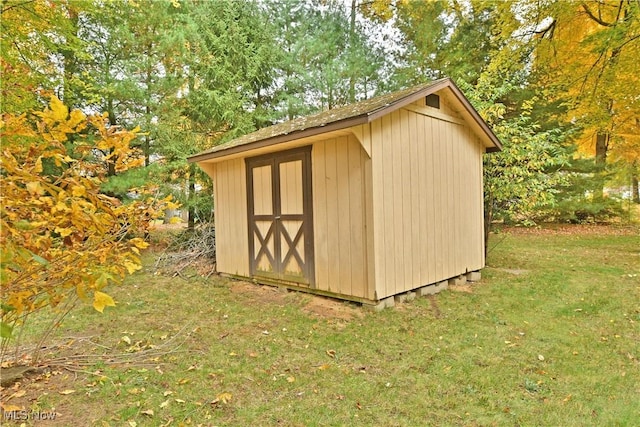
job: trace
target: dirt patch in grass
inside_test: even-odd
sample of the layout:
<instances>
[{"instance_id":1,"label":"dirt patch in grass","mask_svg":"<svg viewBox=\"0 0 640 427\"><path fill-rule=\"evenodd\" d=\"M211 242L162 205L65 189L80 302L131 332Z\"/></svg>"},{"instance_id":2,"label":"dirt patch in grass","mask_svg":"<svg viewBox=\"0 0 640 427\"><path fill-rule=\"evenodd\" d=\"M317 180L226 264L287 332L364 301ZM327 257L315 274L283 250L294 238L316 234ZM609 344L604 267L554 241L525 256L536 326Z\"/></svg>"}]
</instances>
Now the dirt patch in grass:
<instances>
[{"instance_id":1,"label":"dirt patch in grass","mask_svg":"<svg viewBox=\"0 0 640 427\"><path fill-rule=\"evenodd\" d=\"M594 235L611 236L640 235L640 227L636 225L589 224L552 224L544 224L534 227L495 226L495 231L500 233L504 232L516 235Z\"/></svg>"},{"instance_id":2,"label":"dirt patch in grass","mask_svg":"<svg viewBox=\"0 0 640 427\"><path fill-rule=\"evenodd\" d=\"M323 318L337 319L342 320L351 320L355 318L360 318L363 316L362 307L356 306L347 302L340 301L329 298L316 296L312 296L309 302L303 309L307 313Z\"/></svg>"},{"instance_id":3,"label":"dirt patch in grass","mask_svg":"<svg viewBox=\"0 0 640 427\"><path fill-rule=\"evenodd\" d=\"M434 295L428 295L428 297L432 313L435 318L440 318L442 317L442 313L437 303L436 296Z\"/></svg>"},{"instance_id":4,"label":"dirt patch in grass","mask_svg":"<svg viewBox=\"0 0 640 427\"><path fill-rule=\"evenodd\" d=\"M232 293L241 296L249 302L261 305L271 305L282 306L291 303L290 293L299 296L308 301L302 308L305 313L320 317L329 319L346 320L362 317L362 308L354 304L326 297L292 291L282 288L265 285L260 285L242 281L237 281L232 284L230 288Z\"/></svg>"},{"instance_id":5,"label":"dirt patch in grass","mask_svg":"<svg viewBox=\"0 0 640 427\"><path fill-rule=\"evenodd\" d=\"M501 271L511 274L516 275L521 275L525 274L529 272L529 270L519 269L498 268L497 268L495 269Z\"/></svg>"},{"instance_id":6,"label":"dirt patch in grass","mask_svg":"<svg viewBox=\"0 0 640 427\"><path fill-rule=\"evenodd\" d=\"M231 283L230 289L233 294L241 296L252 304L284 306L286 304L287 290L282 288L264 285L259 285L242 281L235 281Z\"/></svg>"},{"instance_id":7,"label":"dirt patch in grass","mask_svg":"<svg viewBox=\"0 0 640 427\"><path fill-rule=\"evenodd\" d=\"M455 285L449 286L449 288L448 289L454 292L473 293L473 290L472 285L468 284L465 284L461 285Z\"/></svg>"}]
</instances>

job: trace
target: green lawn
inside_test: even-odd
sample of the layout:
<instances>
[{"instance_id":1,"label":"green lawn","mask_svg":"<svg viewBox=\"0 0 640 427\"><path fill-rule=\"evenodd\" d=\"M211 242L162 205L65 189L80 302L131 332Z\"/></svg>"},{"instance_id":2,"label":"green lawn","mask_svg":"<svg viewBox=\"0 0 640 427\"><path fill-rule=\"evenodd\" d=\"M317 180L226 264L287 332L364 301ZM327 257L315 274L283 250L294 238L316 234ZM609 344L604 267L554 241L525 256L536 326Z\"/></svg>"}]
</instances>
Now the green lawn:
<instances>
[{"instance_id":1,"label":"green lawn","mask_svg":"<svg viewBox=\"0 0 640 427\"><path fill-rule=\"evenodd\" d=\"M77 309L59 330L56 347L49 352L50 357L78 355L70 370L59 368L21 384L27 395L11 398L10 403L44 411L56 408L56 425L169 425L292 426L339 425L416 426L420 425L509 426L640 426L640 236L628 232L623 235L591 229L572 228L570 232L503 232L493 236L488 263L481 282L468 288L450 290L376 313L354 305L272 288L239 283L215 277L169 278L153 274L154 254L146 255L147 268L111 292L119 303L101 315L89 308ZM100 363L88 355L112 354ZM14 391L3 390L3 402Z\"/></svg>"}]
</instances>

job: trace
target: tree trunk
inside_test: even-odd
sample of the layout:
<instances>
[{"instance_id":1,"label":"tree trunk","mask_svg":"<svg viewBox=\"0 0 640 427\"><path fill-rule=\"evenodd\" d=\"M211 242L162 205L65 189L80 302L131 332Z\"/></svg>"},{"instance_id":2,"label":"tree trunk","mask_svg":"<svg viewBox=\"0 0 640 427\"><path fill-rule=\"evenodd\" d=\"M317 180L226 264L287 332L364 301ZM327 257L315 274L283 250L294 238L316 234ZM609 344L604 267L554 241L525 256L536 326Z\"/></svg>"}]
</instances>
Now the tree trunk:
<instances>
[{"instance_id":1,"label":"tree trunk","mask_svg":"<svg viewBox=\"0 0 640 427\"><path fill-rule=\"evenodd\" d=\"M352 56L355 54L355 33L356 11L356 6L357 0L351 0L351 9L349 35L349 49ZM354 103L355 101L355 71L351 65L349 72L349 102Z\"/></svg>"},{"instance_id":2,"label":"tree trunk","mask_svg":"<svg viewBox=\"0 0 640 427\"><path fill-rule=\"evenodd\" d=\"M149 134L145 135L143 148L144 154L145 163L145 167L148 167L150 164L150 139Z\"/></svg>"},{"instance_id":3,"label":"tree trunk","mask_svg":"<svg viewBox=\"0 0 640 427\"><path fill-rule=\"evenodd\" d=\"M191 163L189 166L188 185L188 198L189 202L188 215L188 230L193 231L195 227L195 204L194 206L196 196L195 193L195 164Z\"/></svg>"},{"instance_id":4,"label":"tree trunk","mask_svg":"<svg viewBox=\"0 0 640 427\"><path fill-rule=\"evenodd\" d=\"M640 204L640 194L639 181L637 172L633 171L635 172L632 172L632 201L637 204Z\"/></svg>"},{"instance_id":5,"label":"tree trunk","mask_svg":"<svg viewBox=\"0 0 640 427\"><path fill-rule=\"evenodd\" d=\"M72 86L72 81L77 69L77 60L74 48L72 47L73 43L64 43L60 52L63 58L63 104L71 111L75 106L76 101ZM74 30L75 35L77 35L78 29L78 14L73 5L69 4L67 8L67 12L69 15L69 20Z\"/></svg>"},{"instance_id":6,"label":"tree trunk","mask_svg":"<svg viewBox=\"0 0 640 427\"><path fill-rule=\"evenodd\" d=\"M150 143L151 139L150 137L152 121L151 120L151 114L152 110L151 105L151 95L152 91L151 87L152 85L153 71L150 65L147 64L144 81L146 86L147 95L145 99L145 110L146 134L143 143L143 153L145 161L145 167L150 166ZM149 42L145 47L148 52L152 52L154 47L152 42Z\"/></svg>"},{"instance_id":7,"label":"tree trunk","mask_svg":"<svg viewBox=\"0 0 640 427\"><path fill-rule=\"evenodd\" d=\"M108 118L110 126L116 126L116 119L113 104L113 99L108 99L107 104L107 108ZM116 175L116 162L114 158L107 159L107 176L111 177ZM109 155L112 155L114 153L114 149L109 149Z\"/></svg>"},{"instance_id":8,"label":"tree trunk","mask_svg":"<svg viewBox=\"0 0 640 427\"><path fill-rule=\"evenodd\" d=\"M484 246L485 262L488 255L488 246L491 229L493 216L493 198L490 193L485 195L484 202Z\"/></svg>"},{"instance_id":9,"label":"tree trunk","mask_svg":"<svg viewBox=\"0 0 640 427\"><path fill-rule=\"evenodd\" d=\"M609 132L598 132L596 139L596 157L595 161L597 166L604 167L606 164L607 153L609 140Z\"/></svg>"},{"instance_id":10,"label":"tree trunk","mask_svg":"<svg viewBox=\"0 0 640 427\"><path fill-rule=\"evenodd\" d=\"M143 148L143 152L145 160L145 167L148 167L150 163L150 137L149 135L151 131L151 108L149 104L151 100L147 100L145 107L146 118L147 124L147 131L144 140ZM147 88L149 88L150 82L150 77L147 73Z\"/></svg>"},{"instance_id":11,"label":"tree trunk","mask_svg":"<svg viewBox=\"0 0 640 427\"><path fill-rule=\"evenodd\" d=\"M596 182L594 198L598 199L603 199L604 195L604 175L606 164L607 154L610 136L609 132L603 131L599 131L596 137L596 154L595 158L596 172L595 180Z\"/></svg>"}]
</instances>

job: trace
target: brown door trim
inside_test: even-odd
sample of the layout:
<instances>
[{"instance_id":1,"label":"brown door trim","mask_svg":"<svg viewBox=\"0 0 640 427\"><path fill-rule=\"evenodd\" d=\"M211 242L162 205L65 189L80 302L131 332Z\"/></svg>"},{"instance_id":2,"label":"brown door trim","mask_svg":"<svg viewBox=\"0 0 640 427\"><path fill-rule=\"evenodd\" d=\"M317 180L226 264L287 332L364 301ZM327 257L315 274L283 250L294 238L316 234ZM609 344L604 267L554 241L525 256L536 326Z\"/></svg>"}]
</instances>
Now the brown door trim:
<instances>
[{"instance_id":1,"label":"brown door trim","mask_svg":"<svg viewBox=\"0 0 640 427\"><path fill-rule=\"evenodd\" d=\"M311 161L311 146L306 146L289 150L257 156L245 159L247 187L247 217L249 241L249 269L251 276L256 277L262 276L272 279L305 284L315 288L315 276L313 234L313 209ZM303 211L302 215L281 213L280 177L279 164L298 160L302 161L302 178ZM253 168L267 166L271 166L272 215L254 214L254 199ZM292 256L302 269L303 279L286 275L283 269ZM290 237L281 222L287 220L301 220L302 224L296 235ZM262 255L266 255L273 268L273 273L258 271L258 261ZM264 237L258 232L256 221L273 221ZM304 239L304 263L296 248L300 239ZM270 254L266 248L266 244L271 236L274 240L274 253ZM256 253L254 234L258 237L261 246ZM282 237L287 242L282 246Z\"/></svg>"}]
</instances>

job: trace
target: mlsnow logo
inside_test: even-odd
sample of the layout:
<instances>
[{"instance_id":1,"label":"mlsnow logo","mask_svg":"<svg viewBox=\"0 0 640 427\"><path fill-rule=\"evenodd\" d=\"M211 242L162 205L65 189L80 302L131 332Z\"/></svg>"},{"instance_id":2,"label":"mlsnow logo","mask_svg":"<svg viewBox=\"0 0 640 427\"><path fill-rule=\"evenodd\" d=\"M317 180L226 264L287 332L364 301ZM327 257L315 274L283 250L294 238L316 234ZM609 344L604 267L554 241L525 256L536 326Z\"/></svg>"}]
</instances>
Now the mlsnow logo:
<instances>
[{"instance_id":1,"label":"mlsnow logo","mask_svg":"<svg viewBox=\"0 0 640 427\"><path fill-rule=\"evenodd\" d=\"M57 415L55 411L39 411L17 410L11 411L3 411L3 417L5 420L18 421L26 421L30 420L34 421L55 420L56 416Z\"/></svg>"}]
</instances>

